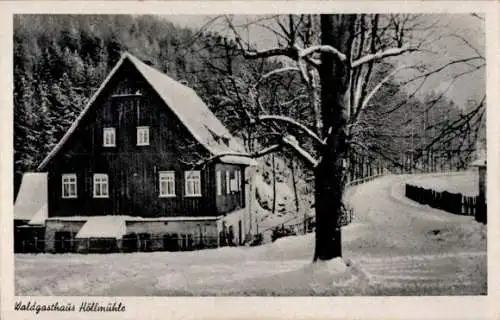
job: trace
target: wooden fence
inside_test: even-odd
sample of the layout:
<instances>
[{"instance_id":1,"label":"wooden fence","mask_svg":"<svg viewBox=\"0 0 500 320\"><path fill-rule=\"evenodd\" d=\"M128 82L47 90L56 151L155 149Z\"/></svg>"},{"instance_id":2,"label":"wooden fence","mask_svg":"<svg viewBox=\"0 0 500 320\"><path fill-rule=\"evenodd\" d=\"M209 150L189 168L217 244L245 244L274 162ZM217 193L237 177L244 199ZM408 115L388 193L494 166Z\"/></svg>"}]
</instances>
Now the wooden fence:
<instances>
[{"instance_id":1,"label":"wooden fence","mask_svg":"<svg viewBox=\"0 0 500 320\"><path fill-rule=\"evenodd\" d=\"M477 221L486 224L487 221L486 216L486 203L478 196L473 197L465 196L459 193L451 193L446 191L440 192L434 190L407 184L405 186L405 195L406 197L419 203L428 205L434 208L440 209L451 213L459 215L474 216Z\"/></svg>"},{"instance_id":2,"label":"wooden fence","mask_svg":"<svg viewBox=\"0 0 500 320\"><path fill-rule=\"evenodd\" d=\"M296 230L300 233L304 233L308 232L311 222L315 218L311 217L302 218L296 217L292 217L292 218L269 227L259 230L261 232L265 232L271 230L281 227L292 228ZM339 222L340 226L345 226L351 223L353 219L354 213L352 208L345 203L344 214L340 218ZM365 183L375 179L376 178L384 176L388 171L384 171L384 173L382 173L353 180L346 183L346 189L350 187ZM288 210L285 214L292 214ZM306 227L306 229L303 228Z\"/></svg>"}]
</instances>

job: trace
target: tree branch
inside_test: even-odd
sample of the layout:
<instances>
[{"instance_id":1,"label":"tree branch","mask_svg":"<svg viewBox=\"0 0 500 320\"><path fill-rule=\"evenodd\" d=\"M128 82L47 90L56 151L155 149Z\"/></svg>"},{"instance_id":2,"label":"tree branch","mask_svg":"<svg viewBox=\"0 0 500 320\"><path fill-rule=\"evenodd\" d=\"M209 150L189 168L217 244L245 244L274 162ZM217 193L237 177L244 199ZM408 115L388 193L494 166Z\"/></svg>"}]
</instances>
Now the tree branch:
<instances>
[{"instance_id":1,"label":"tree branch","mask_svg":"<svg viewBox=\"0 0 500 320\"><path fill-rule=\"evenodd\" d=\"M311 130L308 127L292 118L284 116L274 115L261 115L263 116L258 116L258 120L261 121L279 121L284 122L300 129L304 132L310 137L322 146L325 145L323 141Z\"/></svg>"},{"instance_id":2,"label":"tree branch","mask_svg":"<svg viewBox=\"0 0 500 320\"><path fill-rule=\"evenodd\" d=\"M377 52L372 54L368 54L352 62L351 65L352 68L356 68L366 63L377 61L388 57L401 55L401 54L414 51L417 51L417 48L404 47L402 48L392 48Z\"/></svg>"},{"instance_id":3,"label":"tree branch","mask_svg":"<svg viewBox=\"0 0 500 320\"><path fill-rule=\"evenodd\" d=\"M283 137L283 143L292 149L301 157L313 168L317 166L318 162L310 153L305 150L301 147L300 146L294 136L288 135L290 136Z\"/></svg>"},{"instance_id":4,"label":"tree branch","mask_svg":"<svg viewBox=\"0 0 500 320\"><path fill-rule=\"evenodd\" d=\"M477 60L483 60L483 58L479 56L473 56L475 57L471 57L462 59L454 60L440 66L429 71L412 78L401 83L403 85L413 82L419 79L426 78L427 78L433 74L437 73L453 65L461 63L466 63L470 61Z\"/></svg>"},{"instance_id":5,"label":"tree branch","mask_svg":"<svg viewBox=\"0 0 500 320\"><path fill-rule=\"evenodd\" d=\"M244 153L233 152L221 153L199 161L194 164L196 166L205 165L209 163L217 160L225 156L235 156L248 158L252 159L259 158L263 156L276 151L282 148L282 144L275 144L250 154Z\"/></svg>"},{"instance_id":6,"label":"tree branch","mask_svg":"<svg viewBox=\"0 0 500 320\"><path fill-rule=\"evenodd\" d=\"M316 52L327 53L333 54L339 61L344 62L348 59L347 58L346 55L335 48L329 45L314 45L299 51L299 56L300 58L304 58L311 55Z\"/></svg>"},{"instance_id":7,"label":"tree branch","mask_svg":"<svg viewBox=\"0 0 500 320\"><path fill-rule=\"evenodd\" d=\"M258 87L263 81L272 76L279 73L295 71L300 71L299 68L295 67L284 67L282 68L276 69L269 72L261 76L260 78L255 85L255 87Z\"/></svg>"},{"instance_id":8,"label":"tree branch","mask_svg":"<svg viewBox=\"0 0 500 320\"><path fill-rule=\"evenodd\" d=\"M384 78L367 94L365 98L357 109L353 119L353 122L355 122L359 116L360 114L366 107L375 94L379 91L382 86L392 78L395 74L404 69L413 68L413 66L409 66L405 65L397 68L390 73Z\"/></svg>"}]
</instances>

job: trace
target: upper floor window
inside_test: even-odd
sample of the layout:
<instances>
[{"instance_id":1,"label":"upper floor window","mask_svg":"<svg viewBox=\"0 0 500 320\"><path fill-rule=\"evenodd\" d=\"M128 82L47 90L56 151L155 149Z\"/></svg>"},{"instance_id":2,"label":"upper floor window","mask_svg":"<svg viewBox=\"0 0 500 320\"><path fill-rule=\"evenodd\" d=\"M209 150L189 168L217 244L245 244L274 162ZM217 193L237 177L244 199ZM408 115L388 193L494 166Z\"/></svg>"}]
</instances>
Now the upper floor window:
<instances>
[{"instance_id":1,"label":"upper floor window","mask_svg":"<svg viewBox=\"0 0 500 320\"><path fill-rule=\"evenodd\" d=\"M161 171L163 172L159 172L159 196L162 197L175 197L175 172L173 171Z\"/></svg>"},{"instance_id":2,"label":"upper floor window","mask_svg":"<svg viewBox=\"0 0 500 320\"><path fill-rule=\"evenodd\" d=\"M145 146L149 145L149 127L145 126L140 126L142 127L137 127L137 145L140 146Z\"/></svg>"},{"instance_id":3,"label":"upper floor window","mask_svg":"<svg viewBox=\"0 0 500 320\"><path fill-rule=\"evenodd\" d=\"M77 198L77 179L76 174L63 174L62 177L62 198Z\"/></svg>"},{"instance_id":4,"label":"upper floor window","mask_svg":"<svg viewBox=\"0 0 500 320\"><path fill-rule=\"evenodd\" d=\"M185 174L185 195L188 196L201 196L201 176L200 171L186 171Z\"/></svg>"},{"instance_id":5,"label":"upper floor window","mask_svg":"<svg viewBox=\"0 0 500 320\"><path fill-rule=\"evenodd\" d=\"M109 186L108 175L106 174L94 174L94 183L93 194L94 198L108 198L109 196Z\"/></svg>"},{"instance_id":6,"label":"upper floor window","mask_svg":"<svg viewBox=\"0 0 500 320\"><path fill-rule=\"evenodd\" d=\"M104 128L103 131L103 146L106 147L115 147L116 145L116 139L115 128Z\"/></svg>"}]
</instances>

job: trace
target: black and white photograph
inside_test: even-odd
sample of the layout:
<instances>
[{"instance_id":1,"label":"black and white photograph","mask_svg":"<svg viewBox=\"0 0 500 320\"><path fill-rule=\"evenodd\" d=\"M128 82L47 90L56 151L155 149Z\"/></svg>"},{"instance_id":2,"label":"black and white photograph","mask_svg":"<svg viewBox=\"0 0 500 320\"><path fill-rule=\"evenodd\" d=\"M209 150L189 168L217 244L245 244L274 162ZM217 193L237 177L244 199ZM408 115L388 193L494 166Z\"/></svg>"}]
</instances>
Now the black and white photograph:
<instances>
[{"instance_id":1,"label":"black and white photograph","mask_svg":"<svg viewBox=\"0 0 500 320\"><path fill-rule=\"evenodd\" d=\"M486 12L317 12L234 14L221 10L221 14L101 13L14 13L12 19L13 152L12 156L12 236L14 296L21 297L227 297L487 296L488 292L487 217L487 93ZM102 310L115 307L103 303L91 307ZM32 303L15 308L37 308Z\"/></svg>"}]
</instances>

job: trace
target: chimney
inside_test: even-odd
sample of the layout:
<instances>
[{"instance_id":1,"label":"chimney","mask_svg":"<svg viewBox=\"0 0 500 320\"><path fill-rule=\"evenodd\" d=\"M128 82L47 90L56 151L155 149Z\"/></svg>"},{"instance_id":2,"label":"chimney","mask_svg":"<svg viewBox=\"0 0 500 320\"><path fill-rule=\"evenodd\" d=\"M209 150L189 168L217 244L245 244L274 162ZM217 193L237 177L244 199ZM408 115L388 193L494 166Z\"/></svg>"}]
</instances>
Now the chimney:
<instances>
[{"instance_id":1,"label":"chimney","mask_svg":"<svg viewBox=\"0 0 500 320\"><path fill-rule=\"evenodd\" d=\"M152 60L146 59L148 60L144 60L144 63L148 65L149 66L154 66L154 62L153 64Z\"/></svg>"},{"instance_id":2,"label":"chimney","mask_svg":"<svg viewBox=\"0 0 500 320\"><path fill-rule=\"evenodd\" d=\"M179 83L186 86L189 86L189 82L185 79L181 79L180 81L179 79Z\"/></svg>"}]
</instances>

